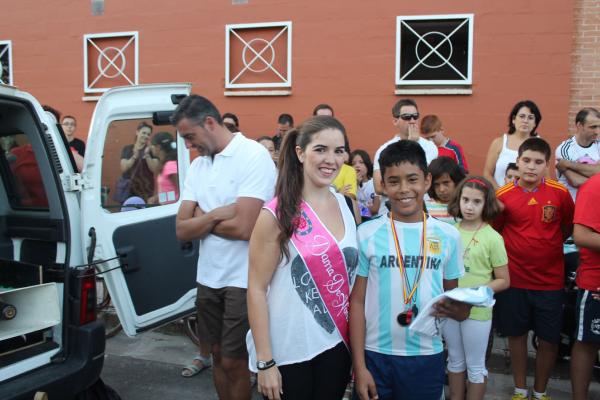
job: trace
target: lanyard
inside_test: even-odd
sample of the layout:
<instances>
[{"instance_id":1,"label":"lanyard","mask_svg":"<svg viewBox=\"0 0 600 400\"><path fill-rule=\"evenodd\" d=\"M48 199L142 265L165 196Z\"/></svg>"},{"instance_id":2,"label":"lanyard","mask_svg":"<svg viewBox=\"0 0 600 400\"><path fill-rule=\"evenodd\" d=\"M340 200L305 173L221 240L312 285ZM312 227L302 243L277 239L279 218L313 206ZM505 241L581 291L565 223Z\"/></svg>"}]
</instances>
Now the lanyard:
<instances>
[{"instance_id":1,"label":"lanyard","mask_svg":"<svg viewBox=\"0 0 600 400\"><path fill-rule=\"evenodd\" d=\"M423 224L420 251L421 266L411 285L408 278L408 275L405 268L397 234L393 217L393 214L390 210L390 221L392 229L392 232L395 244L397 257L400 268L401 279L403 280L403 298L405 304L409 304L415 295L421 280L422 274L426 264L427 255L426 242L426 223L427 217L425 213L423 213Z\"/></svg>"}]
</instances>

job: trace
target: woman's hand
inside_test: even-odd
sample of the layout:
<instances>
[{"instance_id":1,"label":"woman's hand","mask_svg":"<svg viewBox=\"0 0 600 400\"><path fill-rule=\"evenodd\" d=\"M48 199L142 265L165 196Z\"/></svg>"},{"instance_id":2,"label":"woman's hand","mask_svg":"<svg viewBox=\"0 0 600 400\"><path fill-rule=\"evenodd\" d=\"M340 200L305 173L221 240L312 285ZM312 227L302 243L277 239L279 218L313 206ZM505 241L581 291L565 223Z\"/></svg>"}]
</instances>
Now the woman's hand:
<instances>
[{"instance_id":1,"label":"woman's hand","mask_svg":"<svg viewBox=\"0 0 600 400\"><path fill-rule=\"evenodd\" d=\"M280 400L283 393L282 386L282 378L277 366L274 366L265 370L258 370L257 388L258 392L266 397L271 400Z\"/></svg>"},{"instance_id":2,"label":"woman's hand","mask_svg":"<svg viewBox=\"0 0 600 400\"><path fill-rule=\"evenodd\" d=\"M360 400L374 400L378 399L375 381L370 373L367 368L363 368L355 371L355 388L356 392L359 396Z\"/></svg>"}]
</instances>

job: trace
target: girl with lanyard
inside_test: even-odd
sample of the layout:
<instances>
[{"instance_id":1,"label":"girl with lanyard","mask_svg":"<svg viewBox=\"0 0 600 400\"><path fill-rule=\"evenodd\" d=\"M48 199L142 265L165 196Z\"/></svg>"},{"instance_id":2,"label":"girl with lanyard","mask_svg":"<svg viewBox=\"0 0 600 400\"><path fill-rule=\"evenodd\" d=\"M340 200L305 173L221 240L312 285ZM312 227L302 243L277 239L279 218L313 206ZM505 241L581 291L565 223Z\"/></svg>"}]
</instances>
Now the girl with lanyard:
<instances>
[{"instance_id":1,"label":"girl with lanyard","mask_svg":"<svg viewBox=\"0 0 600 400\"><path fill-rule=\"evenodd\" d=\"M448 205L448 212L455 217L462 219L456 226L460 233L463 246L463 257L465 268L465 275L459 279L458 287L477 287L485 285L495 293L505 290L510 286L507 255L502 237L488 224L499 212L495 192L491 183L483 177L473 176L464 180L458 185L456 195ZM447 319L443 332L448 348L448 371L451 400L465 399L465 370L468 378L467 395L468 400L484 399L487 373L485 362L485 358L492 321L492 308L473 307L468 319L461 322L451 319Z\"/></svg>"},{"instance_id":2,"label":"girl with lanyard","mask_svg":"<svg viewBox=\"0 0 600 400\"><path fill-rule=\"evenodd\" d=\"M348 315L349 293L357 263L358 256L354 221L342 195L330 190L330 186L343 164L345 148L345 130L341 123L329 116L316 116L286 134L280 151L278 167L279 171L274 199L265 205L258 219L250 240L249 255L248 312L251 330L248 335L249 366L252 371L258 371L258 391L267 399L341 399L350 376L351 359L348 347Z\"/></svg>"}]
</instances>

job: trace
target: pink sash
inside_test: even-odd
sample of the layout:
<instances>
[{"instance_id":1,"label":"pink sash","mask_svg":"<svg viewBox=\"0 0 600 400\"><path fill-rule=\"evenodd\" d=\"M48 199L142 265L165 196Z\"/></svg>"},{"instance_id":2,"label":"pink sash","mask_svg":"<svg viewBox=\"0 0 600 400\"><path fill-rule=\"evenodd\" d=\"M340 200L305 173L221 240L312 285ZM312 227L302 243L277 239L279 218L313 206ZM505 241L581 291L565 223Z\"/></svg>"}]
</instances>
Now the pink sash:
<instances>
[{"instance_id":1,"label":"pink sash","mask_svg":"<svg viewBox=\"0 0 600 400\"><path fill-rule=\"evenodd\" d=\"M318 290L319 295L343 340L349 349L349 328L348 324L349 310L349 280L345 258L335 239L316 215L308 203L302 201L300 207L300 216L296 218L295 223L296 229L291 238L291 242L304 262ZM277 198L273 198L266 206L277 218Z\"/></svg>"}]
</instances>

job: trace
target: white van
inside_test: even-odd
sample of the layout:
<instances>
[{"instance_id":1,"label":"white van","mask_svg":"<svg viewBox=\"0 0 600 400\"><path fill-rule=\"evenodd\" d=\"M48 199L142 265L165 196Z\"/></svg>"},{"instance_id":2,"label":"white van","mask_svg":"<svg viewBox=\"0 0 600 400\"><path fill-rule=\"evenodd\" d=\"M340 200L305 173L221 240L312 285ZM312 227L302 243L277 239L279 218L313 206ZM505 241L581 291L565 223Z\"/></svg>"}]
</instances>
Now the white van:
<instances>
[{"instance_id":1,"label":"white van","mask_svg":"<svg viewBox=\"0 0 600 400\"><path fill-rule=\"evenodd\" d=\"M82 172L77 174L71 150L60 127L46 113L34 97L13 87L0 84L0 399L32 399L36 392L46 392L50 399L68 399L86 391L99 377L103 363L105 340L103 324L96 320L96 272L103 276L125 333L132 336L192 313L194 309L197 243L181 243L175 237L175 216L180 203L179 192L190 162L189 153L168 120L179 99L190 93L190 84L163 84L110 89L99 100L91 122ZM149 126L152 132L147 147L157 132L168 132L173 139L171 159L177 162L176 187L165 201L150 196L152 183L147 179L141 185L137 172L129 171L130 191L126 204L115 199L125 174L121 161L127 159L140 125ZM144 158L157 169L165 162L155 151L145 150ZM133 187L146 185L145 192L135 191ZM159 169L153 171L155 177L161 173Z\"/></svg>"}]
</instances>

